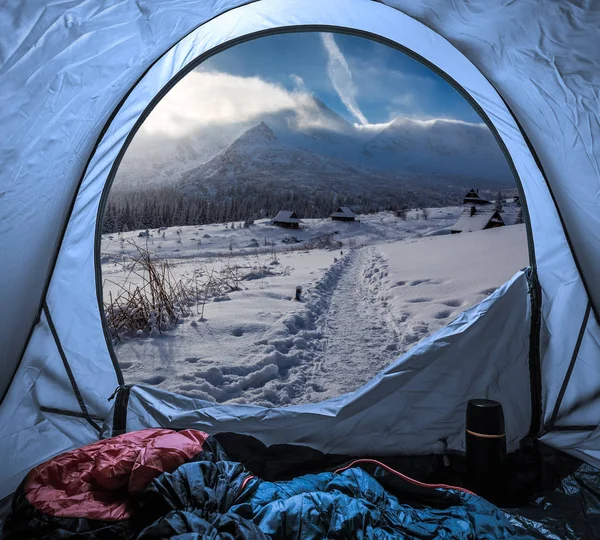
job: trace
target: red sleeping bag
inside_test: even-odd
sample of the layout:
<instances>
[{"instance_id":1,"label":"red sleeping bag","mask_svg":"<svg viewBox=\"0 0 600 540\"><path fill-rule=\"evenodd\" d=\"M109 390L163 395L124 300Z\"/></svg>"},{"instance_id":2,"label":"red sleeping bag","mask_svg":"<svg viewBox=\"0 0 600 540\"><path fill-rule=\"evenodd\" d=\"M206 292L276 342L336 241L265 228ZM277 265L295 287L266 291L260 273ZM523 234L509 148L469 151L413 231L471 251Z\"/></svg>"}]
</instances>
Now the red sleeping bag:
<instances>
[{"instance_id":1,"label":"red sleeping bag","mask_svg":"<svg viewBox=\"0 0 600 540\"><path fill-rule=\"evenodd\" d=\"M48 537L70 537L69 532L90 533L97 527L102 530L104 522L115 522L131 519L133 511L135 495L142 492L152 480L164 472L171 472L200 453L208 435L198 430L175 431L166 429L146 429L103 440L62 454L32 469L14 496L12 523L26 521L41 533L39 537L45 537L46 525L63 525L65 530L56 531ZM18 527L13 530L9 523L6 531L14 538L21 538Z\"/></svg>"}]
</instances>

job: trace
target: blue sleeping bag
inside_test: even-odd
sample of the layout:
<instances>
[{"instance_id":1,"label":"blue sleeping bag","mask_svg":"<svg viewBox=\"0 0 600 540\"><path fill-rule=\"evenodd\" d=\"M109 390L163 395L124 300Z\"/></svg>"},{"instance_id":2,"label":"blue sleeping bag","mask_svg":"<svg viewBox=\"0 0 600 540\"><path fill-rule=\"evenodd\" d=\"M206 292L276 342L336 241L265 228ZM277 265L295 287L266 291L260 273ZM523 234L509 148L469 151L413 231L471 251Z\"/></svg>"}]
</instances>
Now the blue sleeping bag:
<instances>
[{"instance_id":1,"label":"blue sleeping bag","mask_svg":"<svg viewBox=\"0 0 600 540\"><path fill-rule=\"evenodd\" d=\"M237 538L315 539L330 538L385 539L485 539L532 538L517 534L504 512L484 499L465 491L416 485L382 467L353 467L338 471L304 475L288 481L268 482L252 476L240 463L225 461L201 461L182 465L172 473L165 473L155 480L141 497L139 515L148 522L137 538L143 539L176 538L183 540L206 538L232 539Z\"/></svg>"}]
</instances>

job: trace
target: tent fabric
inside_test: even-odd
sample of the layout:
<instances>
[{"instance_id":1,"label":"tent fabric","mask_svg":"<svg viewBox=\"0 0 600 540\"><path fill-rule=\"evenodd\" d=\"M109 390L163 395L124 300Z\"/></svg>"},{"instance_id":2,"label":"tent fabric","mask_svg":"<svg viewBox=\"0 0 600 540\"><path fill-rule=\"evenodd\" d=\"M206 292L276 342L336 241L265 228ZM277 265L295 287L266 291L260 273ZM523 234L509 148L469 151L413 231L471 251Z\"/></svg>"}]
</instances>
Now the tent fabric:
<instances>
[{"instance_id":1,"label":"tent fabric","mask_svg":"<svg viewBox=\"0 0 600 540\"><path fill-rule=\"evenodd\" d=\"M595 462L600 456L596 413L600 408L594 360L600 352L600 329L594 317L584 320L589 304L594 313L600 305L600 285L593 275L600 262L600 233L598 207L598 142L600 138L598 95L600 11L591 3L488 0L385 0L262 0L250 3L240 0L106 1L100 4L86 0L42 5L9 0L0 19L0 110L5 134L0 151L0 256L4 273L0 288L0 385L5 392L0 409L1 496L13 490L28 469L55 454L97 439L96 423L110 414L108 398L121 381L105 336L97 296L94 251L98 209L110 172L146 108L193 60L219 46L259 33L305 26L366 32L414 52L449 76L481 107L511 158L522 185L532 239L532 256L542 295L533 299L535 311L541 302L541 378L542 424L548 424L559 401L558 424L570 426L569 434L553 429L543 437L550 443ZM231 423L266 440L274 436L265 426L305 425L314 419L330 433L299 429L317 447L348 445L360 453L372 440L357 428L390 430L387 450L434 451L448 438L450 447L460 448L461 415L454 410L445 424L435 423L421 438L393 410L402 411L407 401L400 391L392 392L389 371L354 394L308 408L268 411L240 406L187 410L204 405L148 389L133 390L133 406L141 407L139 423L196 419L200 424ZM529 329L531 318L526 279L521 275L503 288L500 294L449 328L453 348L473 360L474 334L484 344L475 348L489 356L484 371L495 374L503 364L513 362L524 388L508 405L513 443L526 434L531 418L529 387ZM394 365L401 378L403 362L435 357L444 334L422 344ZM473 381L463 381L485 395L511 395L508 385L484 377L481 388ZM447 373L439 362L434 370L411 378L416 389L425 390ZM174 405L171 419L162 416L160 398ZM431 419L427 406L410 421ZM458 371L468 362L448 353ZM514 338L523 347L503 355ZM585 381L585 398L578 392L576 383Z\"/></svg>"}]
</instances>

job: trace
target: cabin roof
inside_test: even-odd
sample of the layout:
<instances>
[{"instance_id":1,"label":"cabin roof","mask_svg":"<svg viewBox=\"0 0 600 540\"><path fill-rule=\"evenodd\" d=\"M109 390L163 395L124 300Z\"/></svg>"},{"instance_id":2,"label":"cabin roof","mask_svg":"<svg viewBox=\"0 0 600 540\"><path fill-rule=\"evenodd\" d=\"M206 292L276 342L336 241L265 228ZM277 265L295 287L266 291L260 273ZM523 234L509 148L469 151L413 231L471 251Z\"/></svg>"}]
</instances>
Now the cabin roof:
<instances>
[{"instance_id":1,"label":"cabin roof","mask_svg":"<svg viewBox=\"0 0 600 540\"><path fill-rule=\"evenodd\" d=\"M505 224L497 210L493 209L485 209L474 207L475 211L472 215L472 206L464 209L462 214L458 220L453 226L449 227L450 231L463 232L471 232L484 230L491 221L494 221Z\"/></svg>"},{"instance_id":2,"label":"cabin roof","mask_svg":"<svg viewBox=\"0 0 600 540\"><path fill-rule=\"evenodd\" d=\"M272 222L291 223L302 223L302 220L299 219L297 215L294 211L286 210L280 210L276 216L271 220Z\"/></svg>"},{"instance_id":3,"label":"cabin roof","mask_svg":"<svg viewBox=\"0 0 600 540\"><path fill-rule=\"evenodd\" d=\"M332 217L341 217L354 218L357 216L356 215L350 208L346 206L341 206L343 207L340 207L334 212L329 216Z\"/></svg>"},{"instance_id":4,"label":"cabin roof","mask_svg":"<svg viewBox=\"0 0 600 540\"><path fill-rule=\"evenodd\" d=\"M486 204L491 204L491 202L481 197L475 189L471 189L463 198L463 200L465 204L473 202L473 203Z\"/></svg>"}]
</instances>

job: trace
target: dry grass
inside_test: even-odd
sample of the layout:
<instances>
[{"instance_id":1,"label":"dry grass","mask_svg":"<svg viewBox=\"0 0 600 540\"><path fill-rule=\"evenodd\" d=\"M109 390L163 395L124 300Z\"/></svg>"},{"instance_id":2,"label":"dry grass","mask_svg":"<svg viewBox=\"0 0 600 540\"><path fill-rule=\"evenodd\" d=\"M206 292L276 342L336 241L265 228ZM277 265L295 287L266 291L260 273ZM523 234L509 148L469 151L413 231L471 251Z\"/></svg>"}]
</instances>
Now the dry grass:
<instances>
[{"instance_id":1,"label":"dry grass","mask_svg":"<svg viewBox=\"0 0 600 540\"><path fill-rule=\"evenodd\" d=\"M197 268L190 274L178 278L173 271L173 265L167 259L153 256L152 252L130 240L128 243L135 248L136 255L123 261L126 272L124 279L118 281L107 279L104 284L110 283L116 287L118 292L114 295L109 291L105 297L104 306L105 316L113 339L120 340L124 336L145 335L156 336L172 328L179 323L181 319L191 315L194 310L203 320L207 302L233 292L249 288L244 283L255 282L261 289L264 285L264 279L270 276L289 274L290 268L272 268L278 264L277 254L272 250L265 261L258 255L242 259L242 264L238 264L239 257L229 256L217 271L206 264Z\"/></svg>"},{"instance_id":2,"label":"dry grass","mask_svg":"<svg viewBox=\"0 0 600 540\"><path fill-rule=\"evenodd\" d=\"M113 337L117 339L124 332L148 331L152 333L159 333L175 325L184 309L194 299L190 297L190 290L182 280L175 277L167 260L153 258L148 250L139 246L135 242L130 241L137 251L137 256L134 256L128 266L129 270L123 284L108 280L119 288L115 297L109 292L108 302L104 303L105 316Z\"/></svg>"}]
</instances>

